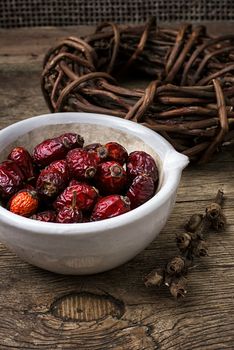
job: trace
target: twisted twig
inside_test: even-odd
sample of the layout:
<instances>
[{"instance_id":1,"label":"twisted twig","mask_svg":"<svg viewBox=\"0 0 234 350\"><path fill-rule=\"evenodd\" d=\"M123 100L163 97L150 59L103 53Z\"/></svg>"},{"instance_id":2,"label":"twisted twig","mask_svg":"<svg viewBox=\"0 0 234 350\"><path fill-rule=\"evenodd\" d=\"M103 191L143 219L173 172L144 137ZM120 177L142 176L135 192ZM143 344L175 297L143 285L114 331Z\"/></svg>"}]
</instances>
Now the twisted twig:
<instances>
[{"instance_id":1,"label":"twisted twig","mask_svg":"<svg viewBox=\"0 0 234 350\"><path fill-rule=\"evenodd\" d=\"M228 144L233 146L234 113L233 109L234 99L234 80L231 75L234 69L234 35L226 35L214 38L207 35L204 26L193 27L187 23L177 30L157 27L153 18L143 26L119 26L113 23L105 23L97 27L95 33L83 38L70 37L62 41L48 52L44 61L44 69L42 75L42 88L44 96L51 111L83 111L108 114L132 120L142 124L160 133L172 143L176 149L188 155L194 160L208 161L219 146ZM152 81L145 90L139 89L129 89L118 85L114 78L127 73L130 69L134 71L141 71L151 76Z\"/></svg>"}]
</instances>

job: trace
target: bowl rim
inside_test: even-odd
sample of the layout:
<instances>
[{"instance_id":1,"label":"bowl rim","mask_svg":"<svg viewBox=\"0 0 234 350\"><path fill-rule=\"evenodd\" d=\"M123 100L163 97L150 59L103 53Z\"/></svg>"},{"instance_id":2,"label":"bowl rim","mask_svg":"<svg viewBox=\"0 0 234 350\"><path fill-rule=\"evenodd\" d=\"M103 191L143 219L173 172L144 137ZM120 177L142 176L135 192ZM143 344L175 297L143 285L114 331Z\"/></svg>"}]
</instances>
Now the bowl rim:
<instances>
[{"instance_id":1,"label":"bowl rim","mask_svg":"<svg viewBox=\"0 0 234 350\"><path fill-rule=\"evenodd\" d=\"M167 178L165 182L158 192L149 200L141 206L121 215L121 221L120 216L98 221L83 223L66 224L45 222L34 220L17 215L0 206L0 222L15 228L22 228L26 231L32 232L36 234L55 235L59 235L63 234L70 235L86 235L99 232L100 233L118 227L125 226L142 219L156 210L167 201L177 188L179 183L183 167L176 167L173 169L169 169ZM133 134L144 141L141 137L145 137L153 138L156 142L160 142L165 149L165 154L171 152L182 155L175 150L171 144L160 135L154 131L144 126L131 121L108 115L91 113L75 112L60 112L62 113L45 114L29 118L15 123L5 128L0 131L0 143L2 139L7 140L9 135L16 133L18 138L26 133L43 125L66 124L74 123L81 124L96 124L103 125L124 131L128 133ZM183 155L185 161L189 162L187 157ZM164 163L162 160L162 169L164 172ZM6 147L11 143L12 141L4 146ZM20 130L25 130L21 134Z\"/></svg>"}]
</instances>

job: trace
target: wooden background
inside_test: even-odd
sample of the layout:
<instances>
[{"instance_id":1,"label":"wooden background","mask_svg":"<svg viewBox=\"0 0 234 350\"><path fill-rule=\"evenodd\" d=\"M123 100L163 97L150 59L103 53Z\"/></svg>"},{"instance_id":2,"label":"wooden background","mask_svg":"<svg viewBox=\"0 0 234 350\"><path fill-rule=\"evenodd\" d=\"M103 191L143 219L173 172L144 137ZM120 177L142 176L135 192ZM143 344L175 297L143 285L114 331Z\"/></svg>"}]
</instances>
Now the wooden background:
<instances>
[{"instance_id":1,"label":"wooden background","mask_svg":"<svg viewBox=\"0 0 234 350\"><path fill-rule=\"evenodd\" d=\"M191 166L184 171L175 208L164 230L152 244L130 262L109 272L91 276L66 276L53 274L32 266L22 261L5 247L0 244L0 350L15 349L34 349L125 350L178 350L213 350L234 349L234 167L234 153L232 148L215 157L211 163L201 166ZM19 120L48 112L40 90L39 82L42 58L46 50L60 38L71 34L76 35L88 32L92 28L67 28L53 28L0 30L0 127L3 128ZM176 252L174 236L186 218L193 213L202 211L215 195L218 188L222 188L226 195L224 209L228 219L228 227L225 233L209 235L209 257L198 260L196 268L189 273L189 289L187 297L181 301L173 300L166 289L145 289L142 279L151 269L162 264ZM209 27L219 32L231 32L234 28L232 23Z\"/></svg>"}]
</instances>

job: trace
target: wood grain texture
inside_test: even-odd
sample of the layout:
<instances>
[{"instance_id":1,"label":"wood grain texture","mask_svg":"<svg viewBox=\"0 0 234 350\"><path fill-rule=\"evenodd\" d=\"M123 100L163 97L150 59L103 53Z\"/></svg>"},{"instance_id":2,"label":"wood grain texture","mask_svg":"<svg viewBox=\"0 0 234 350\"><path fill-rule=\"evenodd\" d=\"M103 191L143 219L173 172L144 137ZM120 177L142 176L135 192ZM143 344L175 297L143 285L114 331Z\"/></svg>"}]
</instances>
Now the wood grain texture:
<instances>
[{"instance_id":1,"label":"wood grain texture","mask_svg":"<svg viewBox=\"0 0 234 350\"><path fill-rule=\"evenodd\" d=\"M0 350L15 349L40 349L119 350L201 350L221 350L234 348L234 300L233 296L234 284L234 153L232 148L215 157L211 163L201 166L190 166L183 174L178 193L176 205L166 226L158 238L146 249L127 264L108 272L92 276L62 276L43 271L22 261L0 244ZM39 81L43 54L56 40L70 34L83 33L87 28L43 28L39 29L0 30L0 127L2 128L14 122L36 115L48 112L40 91ZM224 210L228 220L228 228L224 234L209 234L209 256L198 261L196 266L189 275L189 287L188 294L184 300L178 302L171 299L167 289L145 288L142 279L150 270L165 263L167 259L176 253L174 236L181 228L185 219L195 212L201 212L214 196L218 188L222 188L226 195ZM231 30L222 26L222 31Z\"/></svg>"},{"instance_id":2,"label":"wood grain texture","mask_svg":"<svg viewBox=\"0 0 234 350\"><path fill-rule=\"evenodd\" d=\"M95 294L87 292L81 292L79 293L72 293L60 298L53 303L50 308L50 312L56 317L60 318L66 321L74 321L87 322L95 320L99 320L107 317L108 316L119 318L123 315L124 311L124 305L122 301L116 299L109 295L101 294Z\"/></svg>"}]
</instances>

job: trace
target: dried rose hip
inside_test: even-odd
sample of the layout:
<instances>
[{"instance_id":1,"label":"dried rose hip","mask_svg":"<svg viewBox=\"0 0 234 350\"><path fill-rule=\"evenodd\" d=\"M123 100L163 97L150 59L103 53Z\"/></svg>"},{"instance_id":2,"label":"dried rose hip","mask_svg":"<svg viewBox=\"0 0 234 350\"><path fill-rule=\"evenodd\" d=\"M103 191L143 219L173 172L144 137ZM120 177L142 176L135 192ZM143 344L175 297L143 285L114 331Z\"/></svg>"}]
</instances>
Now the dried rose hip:
<instances>
[{"instance_id":1,"label":"dried rose hip","mask_svg":"<svg viewBox=\"0 0 234 350\"><path fill-rule=\"evenodd\" d=\"M57 215L56 220L57 223L78 223L82 222L82 218L83 219L81 210L76 207L66 206L61 209L60 210Z\"/></svg>"},{"instance_id":2,"label":"dried rose hip","mask_svg":"<svg viewBox=\"0 0 234 350\"><path fill-rule=\"evenodd\" d=\"M130 201L128 197L127 196L113 195L109 195L111 196L104 197L99 200L95 206L91 216L91 221L97 221L117 216L127 212L130 211Z\"/></svg>"},{"instance_id":3,"label":"dried rose hip","mask_svg":"<svg viewBox=\"0 0 234 350\"><path fill-rule=\"evenodd\" d=\"M76 194L75 205L76 206L80 209L84 211L88 211L92 209L98 198L98 190L94 187L84 183L80 183L76 181L72 180L69 185L58 197L53 204L54 208L57 210L61 209L65 206L67 206L72 205L74 192Z\"/></svg>"},{"instance_id":4,"label":"dried rose hip","mask_svg":"<svg viewBox=\"0 0 234 350\"><path fill-rule=\"evenodd\" d=\"M90 143L83 148L84 141L82 137L75 133L65 133L57 137L45 140L35 147L32 157L24 147L15 147L8 156L8 160L0 164L0 195L1 203L14 213L44 222L75 223L104 220L124 213L139 206L147 201L154 195L158 179L158 170L154 159L144 151L134 151L128 156L127 150L120 144L116 142L109 142L104 145L100 143ZM105 197L100 198L98 188ZM121 195L126 192L126 196Z\"/></svg>"},{"instance_id":5,"label":"dried rose hip","mask_svg":"<svg viewBox=\"0 0 234 350\"><path fill-rule=\"evenodd\" d=\"M71 205L66 205L59 209L58 214L57 212L56 222L61 223L79 223L83 221L83 217L82 212L77 206L76 204L77 200L77 196L76 192L73 192Z\"/></svg>"},{"instance_id":6,"label":"dried rose hip","mask_svg":"<svg viewBox=\"0 0 234 350\"><path fill-rule=\"evenodd\" d=\"M66 183L68 182L69 178L69 171L68 166L66 160L58 160L53 162L49 165L46 168L47 171L55 172L58 171L61 175Z\"/></svg>"},{"instance_id":7,"label":"dried rose hip","mask_svg":"<svg viewBox=\"0 0 234 350\"><path fill-rule=\"evenodd\" d=\"M95 175L97 170L97 166L99 162L99 159L95 151L85 151L87 150L77 148L70 151L68 153L66 158L69 170L71 177L74 177L79 180L83 180L92 179Z\"/></svg>"},{"instance_id":8,"label":"dried rose hip","mask_svg":"<svg viewBox=\"0 0 234 350\"><path fill-rule=\"evenodd\" d=\"M23 216L27 217L30 216L37 211L38 205L39 203L36 191L34 190L23 189L14 195L13 196L10 200L8 204L9 210L13 213Z\"/></svg>"},{"instance_id":9,"label":"dried rose hip","mask_svg":"<svg viewBox=\"0 0 234 350\"><path fill-rule=\"evenodd\" d=\"M25 180L32 180L30 179L34 178L34 174L33 161L31 156L27 150L25 148L21 147L15 147L15 148L11 150L10 154L8 155L8 159L14 161L19 167L24 175Z\"/></svg>"},{"instance_id":10,"label":"dried rose hip","mask_svg":"<svg viewBox=\"0 0 234 350\"><path fill-rule=\"evenodd\" d=\"M143 151L135 151L131 153L130 154L127 161L127 173L128 177L132 180L137 176L143 174L145 174L151 176L155 183L158 179L158 170L155 162L151 155L150 155Z\"/></svg>"},{"instance_id":11,"label":"dried rose hip","mask_svg":"<svg viewBox=\"0 0 234 350\"><path fill-rule=\"evenodd\" d=\"M73 133L67 133L54 138L45 140L39 144L34 148L33 155L33 159L36 164L42 167L50 164L51 162L65 158L68 151L75 148L83 147L84 140L80 135Z\"/></svg>"},{"instance_id":12,"label":"dried rose hip","mask_svg":"<svg viewBox=\"0 0 234 350\"><path fill-rule=\"evenodd\" d=\"M83 217L82 212L76 205L76 192L73 192L72 201L71 205L67 205L62 208L59 210L56 218L56 222L57 222L65 224L71 224L81 222L83 221Z\"/></svg>"},{"instance_id":13,"label":"dried rose hip","mask_svg":"<svg viewBox=\"0 0 234 350\"><path fill-rule=\"evenodd\" d=\"M63 190L66 184L65 184L62 176L61 173L57 172L52 172L45 169L44 169L39 176L37 180L36 188L39 194L43 196L43 197L47 197L51 198L56 196L59 192Z\"/></svg>"},{"instance_id":14,"label":"dried rose hip","mask_svg":"<svg viewBox=\"0 0 234 350\"><path fill-rule=\"evenodd\" d=\"M131 204L131 209L133 209L141 205L147 201L151 198L152 198L155 192L155 184L153 180L150 176L146 175L142 174L144 175L139 175L135 177L127 193L128 198L129 197Z\"/></svg>"},{"instance_id":15,"label":"dried rose hip","mask_svg":"<svg viewBox=\"0 0 234 350\"><path fill-rule=\"evenodd\" d=\"M42 170L37 180L36 187L38 194L45 198L52 198L54 197L65 188L69 179L68 174L68 170L67 165L65 160L61 160L63 161L56 161L52 163L46 168Z\"/></svg>"},{"instance_id":16,"label":"dried rose hip","mask_svg":"<svg viewBox=\"0 0 234 350\"><path fill-rule=\"evenodd\" d=\"M56 212L51 210L47 210L47 211L40 212L35 214L30 217L31 219L45 222L55 222L56 220Z\"/></svg>"},{"instance_id":17,"label":"dried rose hip","mask_svg":"<svg viewBox=\"0 0 234 350\"><path fill-rule=\"evenodd\" d=\"M46 140L39 144L34 148L33 155L33 159L36 164L43 167L49 164L53 161L61 159L65 157L66 153L66 148L61 141L60 138L53 138L55 139L50 139Z\"/></svg>"},{"instance_id":18,"label":"dried rose hip","mask_svg":"<svg viewBox=\"0 0 234 350\"><path fill-rule=\"evenodd\" d=\"M98 161L99 163L105 160L107 160L107 149L102 144L98 143L93 143L84 147L85 150L90 151L95 151L98 157Z\"/></svg>"},{"instance_id":19,"label":"dried rose hip","mask_svg":"<svg viewBox=\"0 0 234 350\"><path fill-rule=\"evenodd\" d=\"M112 160L117 162L122 165L126 162L128 155L127 151L126 150L123 146L116 142L110 142L103 145L97 143L91 144L85 147L85 149L94 151L97 153L100 162L106 161L110 161Z\"/></svg>"},{"instance_id":20,"label":"dried rose hip","mask_svg":"<svg viewBox=\"0 0 234 350\"><path fill-rule=\"evenodd\" d=\"M128 155L127 151L123 146L116 142L110 142L105 144L104 149L106 149L106 156L107 160L112 160L117 162L122 165L125 163L128 157ZM101 149L100 150L101 152ZM97 151L98 153L98 150Z\"/></svg>"},{"instance_id":21,"label":"dried rose hip","mask_svg":"<svg viewBox=\"0 0 234 350\"><path fill-rule=\"evenodd\" d=\"M118 163L114 161L107 161L109 162L102 163L98 165L98 167L97 174L95 178L96 180L97 186L102 193L107 194L116 194L121 192L125 187L127 183L127 179L126 172L122 166Z\"/></svg>"},{"instance_id":22,"label":"dried rose hip","mask_svg":"<svg viewBox=\"0 0 234 350\"><path fill-rule=\"evenodd\" d=\"M21 188L23 184L24 176L22 172L16 163L12 161L8 160L9 161L5 161L0 164L0 195L4 198L8 197L15 193Z\"/></svg>"},{"instance_id":23,"label":"dried rose hip","mask_svg":"<svg viewBox=\"0 0 234 350\"><path fill-rule=\"evenodd\" d=\"M11 175L13 179L22 183L24 179L24 176L21 170L18 165L14 162L10 160L7 160L3 162L0 164L0 166L3 168Z\"/></svg>"}]
</instances>

